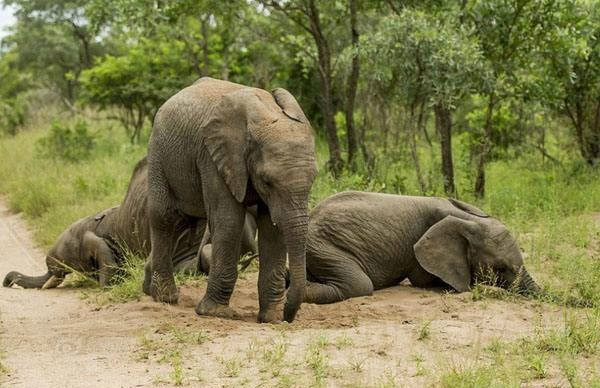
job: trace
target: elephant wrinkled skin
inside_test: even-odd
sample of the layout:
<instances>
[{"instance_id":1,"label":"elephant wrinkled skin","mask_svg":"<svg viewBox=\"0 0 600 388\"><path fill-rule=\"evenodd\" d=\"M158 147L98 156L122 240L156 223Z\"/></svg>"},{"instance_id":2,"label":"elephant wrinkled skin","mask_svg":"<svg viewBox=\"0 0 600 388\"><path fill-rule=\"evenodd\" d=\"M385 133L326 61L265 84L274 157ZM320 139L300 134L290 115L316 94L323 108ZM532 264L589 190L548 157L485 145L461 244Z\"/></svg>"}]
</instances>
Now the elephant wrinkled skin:
<instances>
[{"instance_id":1,"label":"elephant wrinkled skin","mask_svg":"<svg viewBox=\"0 0 600 388\"><path fill-rule=\"evenodd\" d=\"M460 292L469 290L474 281L491 274L502 287L514 287L517 291L525 293L538 293L540 289L525 269L519 247L504 225L475 207L457 200L428 197L419 197L360 192L345 192L331 196L323 201L311 212L307 240L307 271L309 281L304 302L313 303L331 303L353 297L370 295L374 290L392 286L407 278L415 287L450 286Z\"/></svg>"},{"instance_id":2,"label":"elephant wrinkled skin","mask_svg":"<svg viewBox=\"0 0 600 388\"><path fill-rule=\"evenodd\" d=\"M121 266L125 250L146 257L150 251L150 241L147 211L147 187L148 169L146 157L137 163L131 178L127 193L121 205L103 211L95 215L82 218L74 223L60 235L57 241L47 254L46 261L48 272L40 276L27 276L14 271L7 274L3 282L4 287L16 285L26 288L51 288L59 285L69 271L75 270L97 278L102 286L108 285ZM209 265L205 257L198 254L206 221L202 221L177 230L178 242L171 260L176 271L194 272L198 270L207 274ZM258 252L254 236L256 227L250 214L244 232L242 248L246 252Z\"/></svg>"},{"instance_id":3,"label":"elephant wrinkled skin","mask_svg":"<svg viewBox=\"0 0 600 388\"><path fill-rule=\"evenodd\" d=\"M237 260L246 207L257 205L258 244L261 255L258 284L259 294L259 321L267 322L280 320L280 306L284 299L286 253L290 263L290 284L284 309L284 320L292 321L304 297L306 277L305 254L308 219L308 197L316 172L313 132L308 121L294 97L284 89L277 89L270 93L264 90L209 78L203 78L182 90L165 102L156 114L148 150L149 174L149 213L152 247L145 274L143 290L159 302L177 303L178 297L170 254L177 240L173 227L197 218L207 218L212 235L212 262L206 293L195 309L198 314L230 317L236 314L228 305L237 277Z\"/></svg>"}]
</instances>

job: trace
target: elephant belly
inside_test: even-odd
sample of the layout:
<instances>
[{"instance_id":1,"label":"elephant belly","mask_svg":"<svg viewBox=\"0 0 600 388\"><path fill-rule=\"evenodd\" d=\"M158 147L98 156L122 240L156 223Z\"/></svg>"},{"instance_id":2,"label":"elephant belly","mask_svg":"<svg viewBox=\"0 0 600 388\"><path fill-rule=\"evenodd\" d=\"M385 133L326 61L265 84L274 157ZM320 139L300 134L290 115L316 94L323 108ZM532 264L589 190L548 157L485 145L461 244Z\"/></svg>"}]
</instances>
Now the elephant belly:
<instances>
[{"instance_id":1,"label":"elephant belly","mask_svg":"<svg viewBox=\"0 0 600 388\"><path fill-rule=\"evenodd\" d=\"M377 257L364 263L365 270L372 282L375 289L380 289L395 286L407 278L411 272L416 262L416 259L410 255L402 255L398 256Z\"/></svg>"},{"instance_id":2,"label":"elephant belly","mask_svg":"<svg viewBox=\"0 0 600 388\"><path fill-rule=\"evenodd\" d=\"M180 213L197 218L206 218L206 212L204 202L201 179L200 175L194 171L184 172L183 170L180 175L173 174L169 178L169 185L175 198L175 205Z\"/></svg>"},{"instance_id":3,"label":"elephant belly","mask_svg":"<svg viewBox=\"0 0 600 388\"><path fill-rule=\"evenodd\" d=\"M397 257L393 259L381 260L369 263L365 271L373 283L373 287L377 290L389 287L393 287L408 277L409 271Z\"/></svg>"}]
</instances>

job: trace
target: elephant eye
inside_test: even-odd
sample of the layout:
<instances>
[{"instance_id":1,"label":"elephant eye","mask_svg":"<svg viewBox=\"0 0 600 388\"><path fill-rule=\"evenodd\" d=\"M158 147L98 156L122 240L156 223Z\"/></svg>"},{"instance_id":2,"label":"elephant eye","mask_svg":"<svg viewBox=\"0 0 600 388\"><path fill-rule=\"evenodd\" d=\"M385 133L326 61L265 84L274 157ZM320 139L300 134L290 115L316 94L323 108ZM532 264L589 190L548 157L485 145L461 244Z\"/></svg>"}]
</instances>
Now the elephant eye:
<instances>
[{"instance_id":1,"label":"elephant eye","mask_svg":"<svg viewBox=\"0 0 600 388\"><path fill-rule=\"evenodd\" d=\"M272 179L268 178L264 178L263 181L263 182L265 186L270 188L274 186Z\"/></svg>"}]
</instances>

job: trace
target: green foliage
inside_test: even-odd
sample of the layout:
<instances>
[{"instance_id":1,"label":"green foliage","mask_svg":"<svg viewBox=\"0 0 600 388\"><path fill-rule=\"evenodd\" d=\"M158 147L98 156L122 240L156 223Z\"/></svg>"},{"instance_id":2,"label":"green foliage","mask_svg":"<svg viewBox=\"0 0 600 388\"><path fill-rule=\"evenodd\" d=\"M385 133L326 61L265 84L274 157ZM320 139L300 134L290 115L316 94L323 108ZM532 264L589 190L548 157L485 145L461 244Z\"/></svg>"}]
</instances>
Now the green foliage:
<instances>
[{"instance_id":1,"label":"green foliage","mask_svg":"<svg viewBox=\"0 0 600 388\"><path fill-rule=\"evenodd\" d=\"M76 162L87 159L91 156L95 145L95 141L93 137L89 132L88 125L85 121L77 121L73 126L65 125L55 122L51 126L48 135L38 140L37 145L37 149L40 155L50 158L58 158L70 162Z\"/></svg>"},{"instance_id":2,"label":"green foliage","mask_svg":"<svg viewBox=\"0 0 600 388\"><path fill-rule=\"evenodd\" d=\"M34 76L35 83L38 88L47 88L57 93L60 98L68 105L72 105L76 100L78 89L78 77L82 70L92 65L94 57L104 52L106 42L95 35L89 28L84 13L85 1L76 0L72 1L10 0L3 2L16 8L17 23L11 30L11 34L3 39L4 45L11 48L16 55L16 59L19 69L31 72Z\"/></svg>"},{"instance_id":3,"label":"green foliage","mask_svg":"<svg viewBox=\"0 0 600 388\"><path fill-rule=\"evenodd\" d=\"M109 55L100 60L94 67L83 72L81 76L81 82L84 89L82 99L87 103L93 103L104 109L114 107L122 110L121 120L129 130L133 140L139 140L140 131L146 119L151 120L160 106L166 99L191 82L194 77L191 64L185 59L184 46L179 42L157 42L147 39L141 39L138 44L127 49L127 54L117 57Z\"/></svg>"},{"instance_id":4,"label":"green foliage","mask_svg":"<svg viewBox=\"0 0 600 388\"><path fill-rule=\"evenodd\" d=\"M0 84L0 135L5 134L14 135L24 123L29 112L29 107L25 92L30 87L31 81L29 74L25 73L16 66L16 53L12 51L0 56L0 78L2 81Z\"/></svg>"},{"instance_id":5,"label":"green foliage","mask_svg":"<svg viewBox=\"0 0 600 388\"><path fill-rule=\"evenodd\" d=\"M375 80L383 90L393 88L391 94L399 96L409 105L421 101L440 102L449 107L453 107L464 95L477 86L477 81L483 72L482 58L477 41L472 38L469 30L462 27L456 27L451 19L444 19L423 11L406 8L398 14L383 18L375 31L364 38L362 46L362 55L371 66L367 75Z\"/></svg>"}]
</instances>

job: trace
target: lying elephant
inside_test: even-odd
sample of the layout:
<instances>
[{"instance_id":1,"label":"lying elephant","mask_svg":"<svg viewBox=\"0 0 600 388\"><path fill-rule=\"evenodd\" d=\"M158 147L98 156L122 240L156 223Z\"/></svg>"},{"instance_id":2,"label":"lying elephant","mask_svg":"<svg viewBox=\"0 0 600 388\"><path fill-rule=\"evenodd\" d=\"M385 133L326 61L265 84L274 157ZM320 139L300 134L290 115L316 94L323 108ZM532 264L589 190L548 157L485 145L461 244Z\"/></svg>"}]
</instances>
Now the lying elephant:
<instances>
[{"instance_id":1,"label":"lying elephant","mask_svg":"<svg viewBox=\"0 0 600 388\"><path fill-rule=\"evenodd\" d=\"M486 270L490 269L497 280L497 285L504 287L514 286L516 290L525 293L535 293L541 291L523 266L523 260L517 243L503 224L474 207L458 200L429 197L418 197L361 192L343 192L325 199L310 214L307 242L307 269L308 283L305 302L322 304L340 301L348 298L369 295L376 289L394 286L408 277L412 285L420 287L448 285L460 292L468 291L472 285Z\"/></svg>"},{"instance_id":2,"label":"lying elephant","mask_svg":"<svg viewBox=\"0 0 600 388\"><path fill-rule=\"evenodd\" d=\"M147 212L148 182L148 169L146 157L136 164L123 204L91 216L85 217L77 221L61 234L55 244L49 251L46 258L47 273L40 276L27 276L14 271L7 274L3 282L4 287L16 285L26 288L52 288L58 286L70 271L75 270L94 277L99 280L101 286L108 285L123 263L125 252L131 252L147 258L151 248ZM176 226L177 242L172 258L175 271L193 272L197 270L208 273L208 262L198 254L202 242L206 221L201 219L187 223L185 227ZM258 252L254 237L256 228L253 217L247 216L242 242L243 252ZM210 240L207 231L203 241L206 245Z\"/></svg>"}]
</instances>

